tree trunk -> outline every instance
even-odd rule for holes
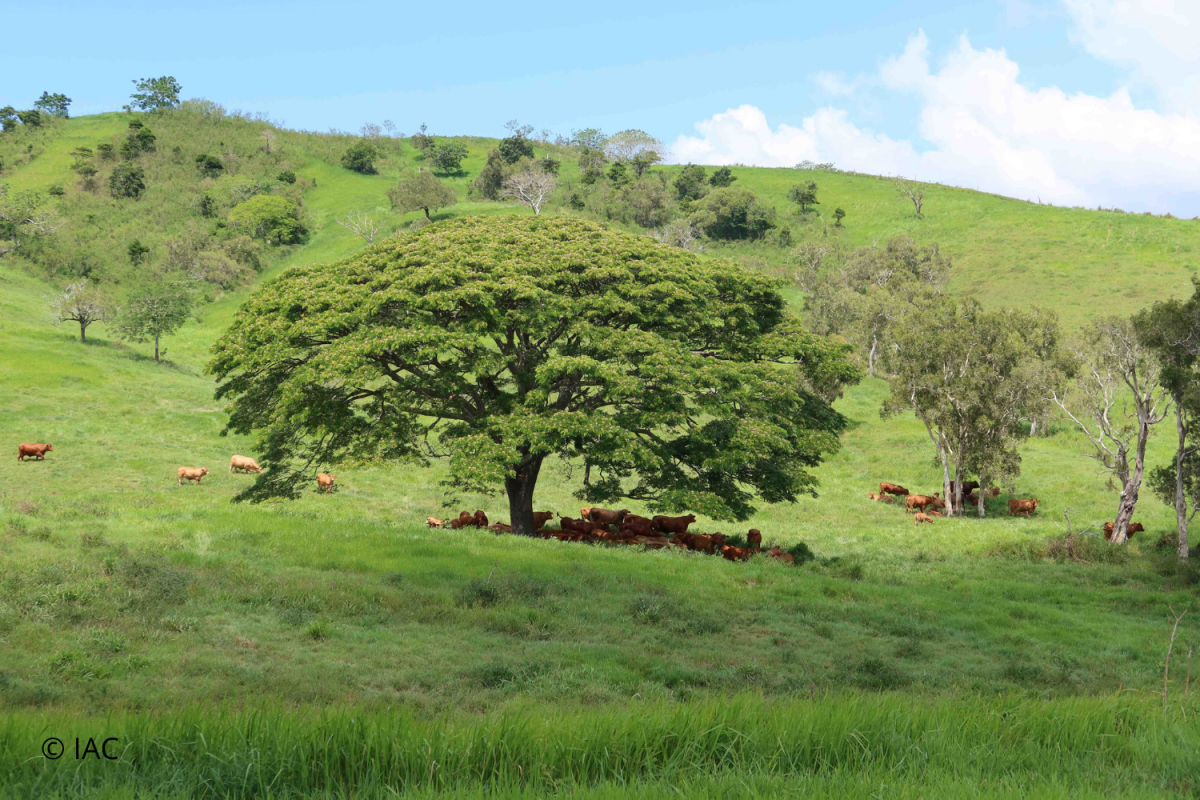
[[[426,216],[427,220],[431,220],[429,208],[424,206],[423,210]]]
[[[536,535],[533,514],[533,495],[543,458],[539,457],[512,477],[505,479],[506,490],[509,500],[511,532],[519,535],[532,536]]]
[[[874,377],[874,368],[878,342],[877,334],[872,334],[872,345],[869,354],[868,369],[869,377]]]
[[[160,338],[157,333],[155,336],[155,359],[156,363],[160,361],[160,351],[159,346]]]
[[[962,497],[964,475],[961,462],[956,465],[955,476],[956,474],[955,484],[953,488],[953,497],[948,500],[948,505],[952,507],[956,513],[965,515],[965,511]]]
[[[953,511],[951,499],[951,481],[946,450],[944,441],[939,435],[939,455],[941,460],[943,471],[943,491],[942,495],[946,500],[946,504],[945,515],[948,517],[953,516]]]
[[[977,490],[977,503],[978,515],[981,519],[986,517],[986,504],[985,500],[987,492],[987,476],[986,471],[981,469],[979,479],[980,486]]]
[[[1177,400],[1176,407],[1177,432],[1179,440],[1176,461],[1175,507],[1176,511],[1178,540],[1177,553],[1180,560],[1189,558],[1187,500],[1184,488],[1184,462],[1187,446],[1187,427],[1184,421],[1181,404]]]
[[[81,343],[86,343],[86,330],[87,324],[80,322],[80,339]]]
[[[1145,453],[1149,432],[1149,423],[1139,412],[1139,425],[1135,459],[1121,494],[1112,539],[1113,544],[1124,544],[1128,539],[1128,528],[1136,506],[1144,471]]]

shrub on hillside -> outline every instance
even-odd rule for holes
[[[438,145],[431,150],[429,155],[432,166],[435,170],[447,174],[461,172],[461,162],[467,157],[468,149],[464,143],[449,141]]]
[[[299,218],[299,209],[295,202],[283,197],[268,195],[257,195],[234,207],[229,214],[230,225],[256,239],[262,240],[269,244],[281,245],[298,244],[304,242],[307,238],[308,230]]]
[[[195,161],[197,168],[202,176],[213,178],[218,177],[224,170],[224,165],[218,157],[206,154],[196,156]]]
[[[109,188],[113,197],[122,198],[138,198],[146,189],[144,169],[131,162],[123,162],[115,166],[109,178]]]
[[[753,240],[761,238],[775,226],[775,209],[760,204],[755,194],[745,189],[727,187],[714,190],[695,204],[690,219],[704,234],[713,239],[736,240]]]
[[[364,141],[359,141],[347,149],[342,157],[341,162],[344,167],[363,174],[376,174],[374,162],[380,155],[376,147],[371,143]]]
[[[513,136],[501,140],[497,149],[500,156],[507,164],[515,164],[524,158],[534,158],[534,149],[532,143],[523,136]]]
[[[505,180],[509,177],[510,171],[498,150],[494,149],[488,152],[487,162],[471,186],[471,192],[489,200],[499,200]]]

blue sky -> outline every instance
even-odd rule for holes
[[[0,56],[0,103],[26,107],[45,89],[72,96],[75,115],[117,109],[127,102],[131,78],[169,74],[181,81],[185,97],[206,97],[233,109],[263,112],[293,128],[357,130],[361,124],[391,119],[406,133],[425,121],[435,134],[501,135],[509,118],[560,133],[592,125],[610,132],[634,126],[648,130],[694,160],[782,164],[794,154],[811,151],[850,168],[924,172],[919,176],[1016,192],[999,172],[965,170],[971,154],[955,155],[953,168],[926,155],[955,148],[928,117],[930,107],[955,106],[941,95],[956,81],[947,74],[938,86],[881,74],[918,37],[926,43],[924,61],[935,76],[967,44],[975,54],[999,53],[1020,70],[1013,87],[1105,99],[1124,91],[1137,112],[1182,114],[1169,74],[1189,58],[1185,45],[1144,38],[1130,44],[1116,35],[1127,12],[1160,17],[1160,39],[1200,21],[1192,0],[1133,0],[1003,0],[833,3],[617,2],[600,4],[498,3],[224,3],[172,8],[150,3],[47,3],[8,8],[5,22],[14,30],[44,30],[48,20],[57,20],[52,37],[8,37]],[[810,147],[775,139],[760,147],[724,146],[695,126],[739,107],[760,111],[772,135],[810,123],[819,129],[818,111],[838,111],[866,143],[881,136],[910,148],[867,157],[861,148],[840,147],[845,131],[814,132]],[[1101,201],[1141,184],[1100,189],[1080,176],[1057,175],[1033,187],[1065,202]],[[1145,203],[1156,211],[1200,203],[1181,186]],[[992,146],[973,159],[1005,160]],[[986,70],[983,57],[966,71]],[[1028,157],[1016,174],[1037,165]],[[1176,62],[1161,63],[1174,46]]]

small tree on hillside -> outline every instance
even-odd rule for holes
[[[843,221],[847,214],[842,208],[839,207],[834,210],[835,226],[839,228],[844,227]]]
[[[318,466],[352,457],[385,461],[446,457],[450,485],[474,492],[507,492],[513,534],[534,535],[535,492],[543,464],[554,455],[584,463],[581,497],[594,504],[629,497],[665,510],[690,510],[720,519],[747,519],[756,501],[787,502],[816,491],[813,470],[837,445],[846,421],[826,403],[800,387],[805,376],[856,375],[844,359],[844,348],[806,333],[790,316],[773,280],[729,261],[705,260],[653,241],[578,220],[504,216],[461,218],[391,239],[357,262],[287,271],[255,293],[217,345],[209,370],[219,381],[217,396],[232,403],[227,431],[261,434],[266,470],[241,497],[294,496]]]
[[[1161,365],[1155,353],[1144,345],[1129,320],[1110,316],[1091,323],[1063,352],[1063,369],[1071,381],[1049,395],[1087,437],[1094,449],[1093,457],[1119,480],[1121,491],[1112,540],[1119,545],[1127,540],[1129,523],[1137,502],[1144,472],[1146,447],[1152,426],[1163,420],[1171,407],[1171,397],[1162,384]]]
[[[676,191],[676,197],[682,203],[697,200],[704,196],[707,192],[706,182],[707,176],[706,169],[702,166],[688,163],[676,176],[672,183]]]
[[[69,285],[59,294],[53,297],[50,302],[51,321],[56,325],[69,321],[77,323],[80,327],[80,343],[86,342],[86,332],[88,327],[94,323],[108,321],[113,317],[114,309],[106,295],[87,281],[79,281]]]
[[[722,166],[715,170],[709,180],[709,184],[716,188],[723,188],[731,186],[737,179],[732,173],[730,168],[726,166]]]
[[[234,229],[242,231],[254,238],[264,240],[269,244],[282,245],[298,244],[307,240],[308,232],[299,215],[299,208],[293,200],[278,195],[256,195],[234,207],[229,213],[229,223]]]
[[[128,257],[132,266],[138,266],[144,262],[152,250],[143,244],[139,239],[134,239],[127,248]]]
[[[713,191],[694,204],[690,221],[711,238],[732,240],[759,239],[775,226],[775,208],[760,204],[755,194],[749,190],[727,187]]]
[[[431,218],[431,211],[456,204],[457,198],[453,188],[444,184],[430,171],[422,171],[402,181],[387,192],[393,210],[402,213],[423,209],[427,220]]]
[[[341,161],[342,165],[348,169],[364,174],[376,174],[374,162],[380,155],[378,149],[368,141],[359,141],[350,146],[343,155]]]
[[[543,205],[556,186],[556,181],[553,176],[536,169],[532,169],[515,173],[504,182],[503,195],[511,198],[532,209],[535,215],[539,215]]]
[[[206,154],[196,155],[195,163],[200,173],[203,177],[214,178],[219,177],[224,170],[224,165],[218,157]]]
[[[801,184],[791,187],[788,193],[788,199],[793,202],[799,205],[801,213],[808,213],[810,206],[818,205],[817,193],[818,189],[816,182],[811,181],[806,184]]]
[[[524,159],[533,159],[535,154],[532,142],[523,136],[515,135],[501,140],[497,149],[502,159],[508,164],[515,164]]]
[[[55,212],[50,197],[40,192],[32,190],[10,193],[6,184],[0,184],[0,254],[23,247],[52,235],[64,224]],[[3,242],[12,242],[7,247]]]
[[[186,321],[193,305],[193,294],[190,287],[181,282],[155,281],[134,291],[120,314],[118,322],[118,335],[127,340],[137,342],[154,341],[154,361],[160,362],[160,341],[162,337],[174,334]]]
[[[55,93],[43,92],[40,98],[35,102],[34,107],[40,111],[51,116],[62,118],[68,118],[68,108],[72,100],[64,94],[60,93]]]
[[[183,87],[170,75],[157,78],[145,79],[136,79],[131,82],[135,85],[136,91],[131,94],[132,106],[145,111],[155,112],[178,107],[179,103],[179,96]]]
[[[649,164],[655,163],[663,158],[666,153],[664,143],[644,131],[636,129],[629,129],[618,133],[606,139],[604,143],[604,149],[609,160],[632,164],[637,158],[650,159]]]
[[[906,198],[913,204],[916,218],[923,218],[924,191],[923,184],[899,178],[895,178],[892,182],[901,196]]]
[[[462,171],[461,164],[468,154],[468,146],[460,142],[450,141],[444,141],[429,151],[430,162],[433,169],[445,174],[458,173]]]
[[[144,170],[134,162],[124,161],[115,166],[109,177],[109,187],[111,195],[116,198],[130,198],[137,199],[146,189]]]
[[[420,152],[424,153],[435,145],[434,138],[426,134],[427,126],[423,123],[416,134],[415,132],[409,139],[411,145]]]
[[[344,218],[337,220],[338,224],[359,236],[369,245],[373,244],[375,238],[382,228],[381,224],[366,212],[349,212]]]

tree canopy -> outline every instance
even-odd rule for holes
[[[73,101],[63,93],[50,93],[44,91],[41,96],[34,104],[35,108],[45,113],[56,117],[67,118],[69,105]]]
[[[145,111],[158,111],[177,107],[180,103],[179,98],[182,88],[175,78],[170,76],[156,78],[133,79],[136,91],[131,94],[132,106]]]
[[[229,223],[233,227],[244,231],[254,238],[265,240],[267,243],[281,245],[301,243],[307,239],[308,232],[299,215],[299,209],[294,201],[286,197],[271,195],[256,195],[234,207],[229,213]]]
[[[457,198],[453,188],[443,183],[430,171],[422,171],[404,180],[387,192],[393,210],[402,213],[423,209],[428,220],[432,211],[456,204]]]
[[[228,431],[260,434],[266,470],[243,497],[295,496],[298,485],[320,467],[343,460],[448,458],[450,484],[470,491],[507,491],[514,532],[532,534],[533,493],[543,462],[552,455],[584,463],[581,497],[594,502],[634,497],[662,510],[692,510],[723,519],[744,519],[754,511],[753,501],[779,502],[814,493],[817,482],[811,470],[836,448],[846,420],[804,386],[859,376],[845,359],[846,347],[808,333],[788,314],[775,280],[727,261],[705,260],[648,239],[574,219],[502,216],[458,218],[395,237],[341,263],[289,270],[251,296],[218,344],[209,369],[219,380],[217,396],[231,401]]]
[[[729,187],[714,190],[694,203],[691,221],[710,238],[735,240],[758,239],[775,226],[775,209],[759,203],[757,196],[749,190]]]

